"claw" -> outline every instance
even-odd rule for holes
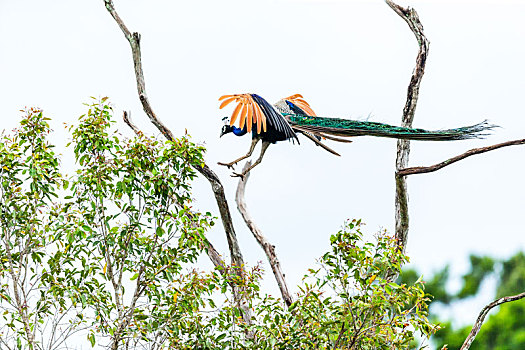
[[[234,177],[240,177],[243,182],[245,179],[245,175],[247,175],[243,173],[239,173],[233,172],[233,174],[229,176],[236,178]]]
[[[233,169],[235,164],[237,163],[235,162],[229,163],[225,163],[219,162],[217,164],[222,166],[226,166],[229,169]]]

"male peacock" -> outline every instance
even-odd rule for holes
[[[225,95],[219,98],[221,109],[234,101],[238,103],[228,123],[223,126],[220,137],[230,132],[239,137],[251,132],[252,136],[252,143],[247,154],[229,163],[217,163],[230,168],[240,161],[251,156],[257,143],[262,139],[262,146],[260,155],[253,165],[237,176],[243,176],[262,161],[263,156],[270,144],[286,140],[298,141],[297,133],[302,134],[318,145],[330,152],[339,156],[339,154],[322,143],[320,139],[324,138],[340,142],[352,142],[348,140],[337,137],[372,136],[414,140],[445,141],[478,138],[488,134],[482,133],[495,127],[484,121],[476,125],[446,130],[431,131],[387,125],[382,123],[334,118],[317,117],[307,102],[298,94],[282,99],[273,106],[257,94],[236,94],[234,95]],[[239,127],[234,125],[239,118]]]

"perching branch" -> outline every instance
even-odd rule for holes
[[[157,118],[146,95],[145,82],[141,61],[140,34],[136,32],[131,33],[122,20],[116,11],[112,0],[104,0],[105,6],[120,28],[131,47],[138,94],[144,111],[150,120],[165,137],[172,142],[175,139],[172,132]],[[244,272],[244,261],[236,236],[231,216],[223,187],[217,175],[205,164],[202,166],[194,166],[210,183],[216,199],[223,224],[226,234],[232,260],[232,264],[235,271],[242,279]],[[239,306],[242,310],[245,323],[249,324],[251,320],[251,313],[249,307],[242,302],[242,293],[233,287],[234,296]],[[210,257],[216,265],[218,254],[214,254]],[[213,248],[210,252],[217,253]],[[209,248],[207,253],[210,254]]]
[[[248,212],[245,200],[245,190],[247,182],[249,178],[250,172],[249,172],[242,178],[240,178],[236,193],[236,199],[237,207],[243,218],[246,224],[265,253],[267,257],[284,300],[287,306],[291,305],[293,301],[287,286],[284,275],[281,269],[280,263],[275,253],[275,246],[270,243],[264,236],[251,217]],[[251,161],[247,161],[243,168],[243,172],[251,166]]]
[[[504,147],[508,146],[525,144],[525,139],[519,139],[517,140],[509,141],[485,147],[471,149],[459,155],[446,160],[440,163],[425,167],[412,167],[399,170],[397,173],[398,176],[404,176],[408,175],[426,173],[433,172],[439,170],[444,167],[464,159],[473,155],[484,153]]]
[[[388,5],[402,18],[406,21],[417,40],[419,45],[419,50],[416,61],[416,66],[413,71],[411,79],[408,87],[406,103],[403,112],[401,126],[411,128],[419,95],[419,89],[423,74],[430,44],[423,32],[423,27],[415,10],[411,8],[404,8],[396,4],[390,0],[385,0]],[[397,145],[396,172],[395,178],[396,186],[395,209],[395,237],[398,245],[398,249],[404,252],[406,247],[409,225],[407,184],[404,176],[398,174],[399,170],[407,168],[410,150],[410,141],[406,140],[398,140]]]
[[[479,332],[482,325],[486,316],[491,309],[495,307],[504,303],[515,301],[520,299],[525,298],[525,292],[512,296],[503,297],[492,302],[484,307],[480,313],[470,333],[463,344],[460,350],[465,350],[469,349],[475,338]]]

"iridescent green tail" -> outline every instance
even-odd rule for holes
[[[338,136],[368,136],[385,137],[401,139],[441,141],[469,139],[474,138],[482,138],[490,134],[486,133],[497,126],[490,124],[486,121],[470,126],[444,130],[430,131],[422,129],[399,127],[381,123],[364,121],[359,121],[336,118],[331,118],[315,117],[296,115],[284,115],[293,127],[300,130],[320,134],[324,134]]]

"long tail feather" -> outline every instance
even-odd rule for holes
[[[326,134],[320,133],[318,134],[323,138],[325,138],[334,141],[344,143],[352,143],[353,141],[348,139],[342,138],[344,139],[334,137]],[[348,135],[344,137],[353,137],[349,135]]]
[[[321,147],[327,151],[337,156],[339,156],[341,155],[329,147],[319,141],[313,136],[310,134],[306,132],[301,132],[302,134],[316,144],[316,145]]]
[[[359,121],[336,118],[329,118],[293,115],[285,115],[292,126],[305,131],[343,137],[354,136],[368,136],[385,137],[401,139],[438,141],[458,140],[476,138],[482,138],[489,135],[488,131],[498,126],[489,124],[486,120],[475,125],[451,129],[432,131],[421,129],[399,127],[381,123],[364,121]]]
[[[343,139],[339,138],[319,132],[312,133],[312,131],[308,131],[308,130],[296,125],[295,125],[291,127],[294,131],[299,132],[306,133],[310,133],[317,137],[321,138],[325,138],[334,141],[344,143],[352,143],[353,141],[346,138],[353,137],[350,135],[345,135]]]

